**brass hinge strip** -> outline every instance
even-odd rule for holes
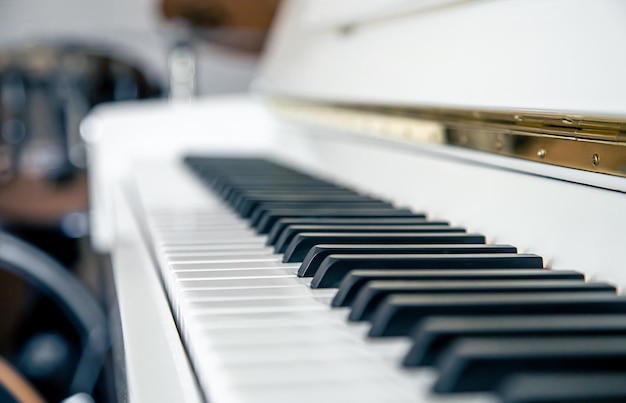
[[[274,99],[269,104],[283,118],[338,130],[410,142],[443,144],[572,168],[618,176],[626,177],[626,120],[610,117],[584,116],[560,113],[497,111],[484,110],[476,111],[436,108],[420,108],[308,102],[280,99]]]

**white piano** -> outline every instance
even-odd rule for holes
[[[488,245],[514,245],[519,253],[541,256],[546,270],[583,272],[587,284],[626,285],[626,54],[620,49],[626,34],[626,4],[617,0],[474,0],[295,0],[284,2],[251,95],[206,98],[183,103],[159,102],[98,107],[82,124],[82,134],[90,148],[93,246],[111,257],[121,336],[116,352],[121,400],[132,402],[454,402],[531,401],[524,391],[571,388],[571,396],[585,396],[584,385],[616,386],[626,372],[607,363],[605,372],[591,369],[557,378],[519,375],[503,396],[492,392],[436,393],[432,389],[442,376],[437,367],[404,368],[401,364],[413,342],[410,337],[368,338],[369,322],[347,322],[348,308],[330,308],[336,288],[311,289],[309,279],[296,276],[300,263],[287,263],[228,205],[182,161],[185,156],[258,157],[412,211],[486,237]],[[573,341],[594,348],[624,349],[618,333],[599,348],[583,337]],[[540,338],[528,337],[529,347],[547,348]]]

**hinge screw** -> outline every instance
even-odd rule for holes
[[[537,156],[542,159],[545,158],[547,151],[546,153],[546,149],[542,148],[537,151]]]
[[[592,163],[594,167],[598,166],[599,164],[599,155],[597,154],[593,154],[592,157]]]

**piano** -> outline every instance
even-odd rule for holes
[[[625,5],[619,1],[510,0],[370,1],[293,0],[283,3],[251,95],[211,97],[187,102],[155,102],[98,107],[82,124],[81,133],[89,147],[92,237],[94,248],[110,257],[116,307],[111,311],[120,402],[537,402],[626,401],[626,301],[619,288],[626,283],[626,125],[626,54],[619,50],[619,38],[626,38]]]

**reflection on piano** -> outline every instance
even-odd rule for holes
[[[626,67],[624,55],[607,52],[608,63],[593,64],[586,58],[562,71],[562,56],[592,43],[602,45],[625,29],[617,16],[623,7],[618,1],[582,2],[486,1],[390,3],[371,0],[338,5],[320,1],[291,1],[284,6],[256,87],[269,109],[246,97],[207,100],[188,105],[148,105],[100,108],[84,123],[83,134],[91,146],[94,245],[111,254],[120,318],[127,399],[133,401],[288,402],[567,402],[626,401],[626,300],[619,293],[626,263],[622,239],[626,222],[624,135],[625,83],[615,66]],[[582,35],[578,23],[582,18],[595,29]]]

